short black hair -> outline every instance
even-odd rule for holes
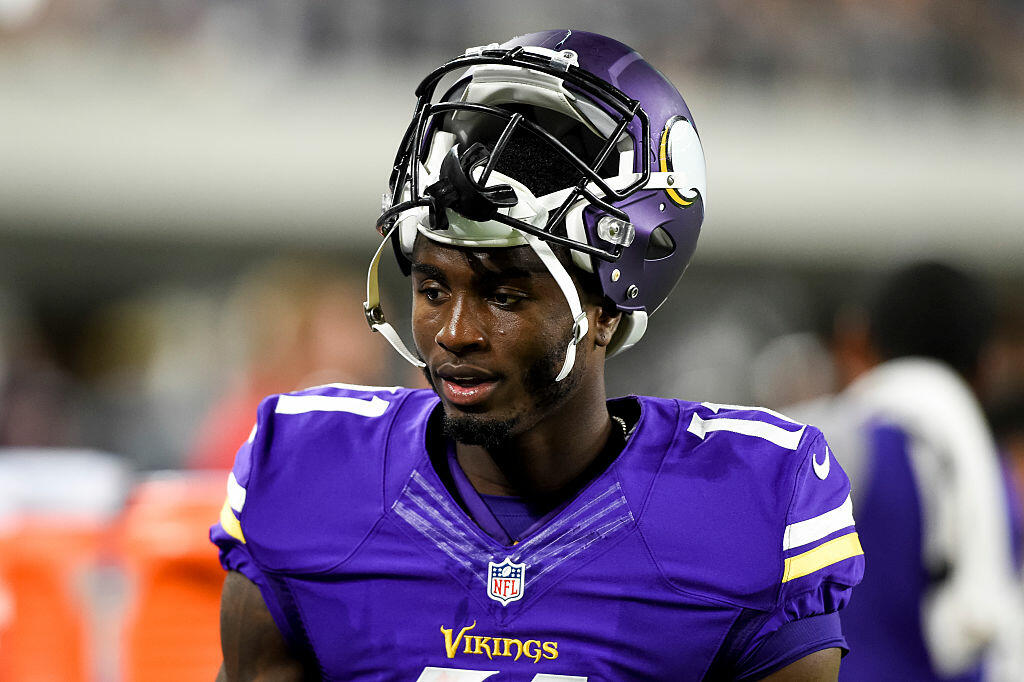
[[[943,361],[967,378],[971,378],[977,370],[981,353],[991,334],[994,321],[994,308],[989,292],[980,280],[950,265],[933,261],[925,261],[903,267],[885,279],[873,297],[869,309],[870,338],[876,349],[884,359],[912,356],[923,356]]]

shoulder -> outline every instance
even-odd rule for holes
[[[648,398],[641,398],[642,416],[636,432],[646,448],[651,438],[661,441],[665,453],[657,483],[661,485],[717,489],[726,492],[738,488],[759,491],[758,504],[785,504],[791,496],[800,469],[813,469],[811,450],[822,456],[827,445],[822,434],[816,427],[802,423],[767,408]],[[837,470],[836,481],[843,478],[842,472],[830,457],[822,466]]]
[[[321,571],[342,561],[383,512],[387,455],[410,458],[418,454],[411,439],[402,439],[404,449],[389,448],[395,428],[422,429],[435,400],[433,392],[395,387],[375,387],[331,384],[300,391],[269,396],[260,403],[256,424],[246,443],[239,449],[229,480],[229,500],[251,554],[263,567],[272,570]],[[340,505],[346,513],[336,513]]]
[[[748,608],[765,610],[777,603],[784,584],[796,579],[815,562],[789,560],[802,552],[853,530],[849,482],[820,430],[764,408],[678,401],[677,405],[676,434],[659,467],[648,495],[640,524],[654,556],[667,579],[681,589],[691,590]]]
[[[262,400],[258,409],[257,430],[276,421],[289,422],[291,416],[306,415],[303,425],[359,423],[371,425],[370,419],[384,416],[392,407],[417,391],[396,386],[382,387],[332,383],[292,392],[270,395]]]
[[[431,391],[392,387],[376,387],[334,383],[294,392],[271,395],[263,399],[258,409],[256,424],[249,437],[254,457],[294,460],[314,458],[325,449],[333,455],[353,452],[350,439],[357,439],[365,448],[383,444],[399,413],[408,414],[412,411],[423,418],[437,399]]]

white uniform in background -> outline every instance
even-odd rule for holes
[[[901,358],[881,364],[860,377],[838,395],[785,409],[793,418],[815,422],[829,435],[836,457],[851,478],[859,529],[867,557],[866,577],[847,611],[862,607],[872,609],[862,623],[869,636],[884,652],[859,642],[859,619],[844,617],[844,627],[853,652],[844,663],[841,679],[866,679],[885,670],[914,674],[914,679],[975,678],[980,667],[989,680],[1024,680],[1024,594],[1013,568],[1007,501],[995,444],[979,405],[967,384],[944,363],[924,358]],[[878,623],[898,621],[898,615],[878,612],[901,600],[886,597],[886,591],[914,589],[912,584],[893,584],[893,575],[914,576],[915,561],[932,580],[923,580],[919,597],[910,597],[920,608],[919,617],[906,620],[918,625],[920,632],[886,637],[878,635]],[[899,463],[888,472],[898,458],[905,458],[911,505],[916,492],[917,511],[906,516],[920,525],[918,557],[909,555],[911,544],[895,539],[908,529],[899,516],[887,516],[889,508],[872,510],[868,506],[882,507],[884,495],[898,489]],[[896,548],[896,553],[872,554],[872,544]],[[912,662],[915,638],[928,654]],[[907,509],[907,500],[895,500],[895,508]],[[880,514],[873,528],[870,521],[873,511]],[[885,443],[903,443],[903,447],[887,447]],[[931,670],[913,668],[930,664]]]

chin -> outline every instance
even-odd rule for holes
[[[450,413],[446,406],[442,414],[442,428],[445,435],[462,444],[480,446],[487,450],[500,450],[506,448],[515,436],[518,429],[519,419],[515,417],[503,418],[481,414]]]

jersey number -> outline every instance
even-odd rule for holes
[[[501,671],[488,671],[431,667],[426,667],[415,682],[483,682]],[[540,673],[534,676],[531,682],[587,682],[587,677],[549,674]]]

